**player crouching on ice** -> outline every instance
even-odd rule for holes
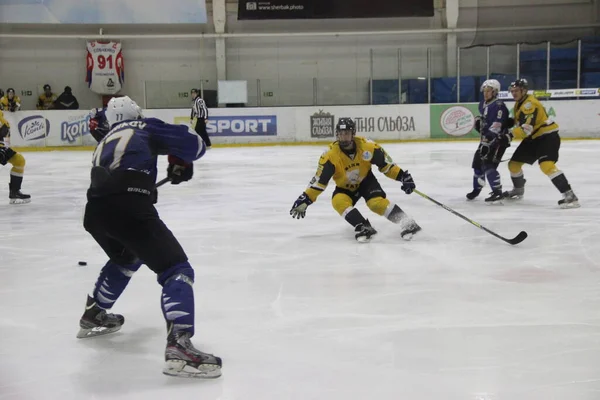
[[[327,187],[332,176],[336,184],[332,199],[333,208],[349,223],[355,228],[355,239],[360,242],[368,242],[377,232],[354,206],[362,196],[365,200],[368,207],[374,212],[401,226],[401,238],[408,240],[421,229],[411,217],[407,216],[398,205],[390,203],[371,169],[372,164],[376,165],[383,174],[392,179],[402,182],[402,189],[407,194],[411,194],[416,187],[412,177],[409,172],[403,170],[395,164],[386,152],[376,143],[363,137],[355,136],[356,130],[355,123],[349,118],[340,118],[336,126],[336,135],[338,140],[330,145],[328,150],[320,157],[318,169],[309,186],[295,202],[289,213],[295,218],[304,218],[307,209]]]
[[[4,166],[8,163],[12,164],[12,168],[10,172],[9,193],[9,204],[23,204],[30,203],[32,197],[28,194],[24,194],[21,192],[21,188],[26,161],[24,157],[20,153],[16,152],[4,143],[5,138],[10,137],[10,127],[8,122],[4,117],[2,111],[0,111],[0,164]]]

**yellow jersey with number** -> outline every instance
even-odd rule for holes
[[[337,187],[352,191],[357,191],[361,183],[368,175],[373,165],[377,166],[380,172],[392,179],[396,180],[402,171],[380,145],[363,137],[354,136],[355,149],[352,153],[348,153],[341,149],[338,141],[331,144],[328,149],[321,155],[316,173],[305,192],[312,202],[316,201],[317,197],[325,190],[332,177]]]
[[[559,128],[558,124],[551,118],[547,114],[546,110],[539,100],[532,95],[527,95],[519,102],[515,104],[514,109],[515,128],[512,131],[515,138],[522,139],[528,137],[535,139],[545,134],[558,132]]]

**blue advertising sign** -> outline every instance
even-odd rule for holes
[[[277,116],[273,115],[262,115],[260,116],[215,116],[210,118],[207,123],[207,132],[212,135],[217,136],[273,136],[277,135]]]

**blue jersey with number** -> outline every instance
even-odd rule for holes
[[[114,125],[110,131],[99,143],[93,155],[92,194],[103,195],[124,192],[133,192],[147,194],[153,190],[157,175],[157,155],[169,155],[177,157],[187,163],[191,163],[204,155],[206,149],[203,141],[196,133],[192,133],[187,126],[168,124],[158,119],[152,118],[124,121]]]
[[[481,116],[481,137],[490,140],[506,132],[507,128],[507,123],[509,116],[509,112],[506,106],[502,100],[496,99],[487,104],[484,100],[480,102],[479,109]]]

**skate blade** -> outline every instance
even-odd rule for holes
[[[183,360],[167,360],[163,369],[163,374],[170,376],[201,379],[214,379],[222,376],[221,367],[213,364],[201,364],[196,368],[189,365]]]
[[[504,205],[504,203],[502,199],[498,199],[500,200],[491,201],[487,201],[484,203],[491,205]]]
[[[401,238],[406,241],[411,241],[413,238],[421,229],[422,228],[418,227],[417,228],[408,232],[402,232],[401,234]]]
[[[561,204],[560,207],[562,209],[568,209],[579,208],[580,206],[579,202],[577,201],[571,203]]]
[[[78,333],[76,337],[80,339],[84,338],[88,338],[105,335],[107,334],[114,333],[120,330],[121,326],[111,328],[102,327],[86,328],[81,328]]]
[[[357,242],[362,243],[369,243],[373,238],[376,234],[374,234],[369,237],[363,236],[356,238]]]
[[[27,204],[31,202],[31,199],[10,199],[9,202],[9,204]]]

